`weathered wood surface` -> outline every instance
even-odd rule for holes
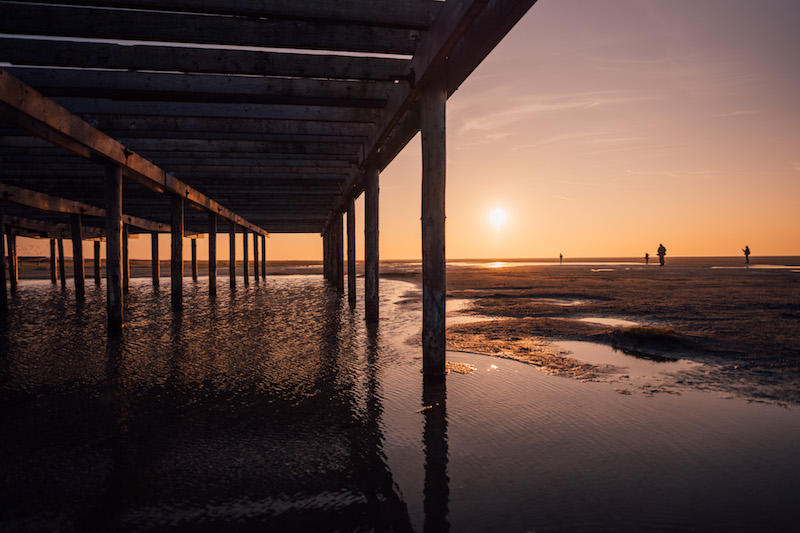
[[[123,328],[123,303],[121,254],[122,256],[122,175],[120,167],[110,164],[106,169],[106,181],[105,185],[106,193],[106,268],[107,290],[107,315],[109,330],[118,331]]]
[[[377,323],[379,318],[379,174],[377,168],[373,167],[367,171],[365,182],[365,198],[364,202],[365,210],[364,218],[365,242],[365,316],[367,323]]]
[[[355,220],[355,201],[351,200],[347,210],[347,274],[348,296],[348,302],[351,310],[356,308],[356,242],[355,233],[356,229]]]
[[[76,298],[80,300],[85,298],[85,277],[84,260],[82,244],[83,238],[81,214],[71,214],[72,222],[73,267],[73,275],[76,294]]]
[[[435,87],[423,92],[421,106],[422,132],[422,257],[423,313],[422,339],[423,353],[423,373],[428,376],[440,376],[445,374],[445,307],[446,285],[445,240],[445,176],[446,172],[445,125],[445,104],[447,96],[445,87]]]
[[[129,228],[123,221],[122,230],[122,285],[123,293],[127,293],[129,291],[130,281],[130,267],[129,244]]]
[[[246,230],[242,232],[243,266],[243,279],[245,286],[249,286],[249,256],[248,233]]]
[[[236,283],[236,225],[232,220],[229,224],[229,274],[231,287],[235,289]]]
[[[192,280],[196,282],[198,278],[197,252],[197,244],[196,239],[190,239],[191,259],[191,272]]]
[[[183,304],[183,248],[184,226],[184,201],[182,197],[174,194],[171,198],[171,222],[172,227],[171,236],[171,302],[173,307],[181,307]]]
[[[56,284],[57,282],[57,275],[56,270],[57,266],[56,243],[54,238],[49,238],[50,256],[50,269],[51,283]]]
[[[158,242],[159,240],[159,233],[154,230],[151,234],[151,279],[154,286],[160,286],[160,266]]]
[[[5,226],[5,207],[1,201],[0,203],[0,317],[4,317],[8,310],[8,299],[6,281],[7,276],[6,271],[6,264],[5,235],[6,231]]]
[[[262,251],[261,255],[262,267],[261,271],[262,273],[262,278],[266,281],[266,236],[262,235],[261,238],[261,247]]]
[[[25,217],[13,216],[6,216],[6,226],[10,228],[15,228],[31,230],[39,234],[39,236],[49,238],[60,238],[67,239],[72,237],[72,226],[64,223],[54,223]],[[83,227],[83,237],[89,239],[105,237],[105,229],[89,227]]]
[[[57,244],[58,260],[58,268],[61,286],[63,290],[66,288],[66,279],[65,258],[63,242],[63,239],[60,238],[56,240]]]
[[[99,285],[101,282],[101,244],[100,240],[96,240],[93,242],[94,272],[94,279],[95,283]]]
[[[217,224],[216,215],[213,213],[208,213],[208,233],[209,237],[208,254],[209,291],[211,295],[216,295],[217,271]]]
[[[254,280],[257,282],[259,279],[259,256],[258,235],[254,233],[252,234],[253,244],[253,270]]]

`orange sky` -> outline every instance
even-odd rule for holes
[[[800,30],[800,2],[793,0],[704,0],[700,2],[657,2],[645,0],[540,0],[448,102],[447,257],[452,258],[632,256],[652,255],[661,241],[671,256],[738,255],[747,243],[755,255],[800,255]],[[420,258],[420,145],[417,137],[381,175],[380,242],[382,259]],[[318,235],[274,235],[266,242],[269,259],[321,259],[321,240]],[[358,257],[363,258],[363,198],[357,201]],[[149,237],[132,242],[132,257],[149,257]],[[496,207],[507,211],[508,221],[498,229],[490,223],[489,214]],[[168,239],[162,239],[162,258],[168,258]],[[219,250],[226,254],[227,240],[222,236]],[[34,250],[21,242],[20,253]]]

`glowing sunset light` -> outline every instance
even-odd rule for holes
[[[505,224],[508,218],[507,212],[502,208],[499,207],[494,209],[490,213],[489,218],[495,230],[495,231],[499,231]]]

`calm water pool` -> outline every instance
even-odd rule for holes
[[[169,279],[156,291],[146,279],[133,280],[126,304],[127,326],[121,337],[109,339],[105,328],[104,287],[88,286],[86,305],[76,307],[71,294],[44,282],[24,282],[12,300],[8,323],[0,332],[0,465],[0,531],[149,531],[182,530],[227,531],[621,531],[794,530],[800,468],[800,414],[795,410],[687,391],[677,395],[620,395],[609,383],[587,383],[546,375],[520,362],[452,352],[448,359],[476,366],[474,373],[449,375],[446,386],[422,386],[420,348],[412,342],[421,325],[417,289],[405,282],[382,280],[381,325],[371,330],[364,325],[361,300],[356,312],[318,276],[278,276],[234,291],[221,279],[216,299],[209,299],[205,282],[186,282],[185,309],[176,313],[169,307]]]

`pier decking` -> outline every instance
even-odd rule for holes
[[[172,304],[182,306],[182,237],[208,233],[210,292],[216,291],[216,232],[225,223],[230,234],[244,233],[244,281],[250,280],[248,240],[252,239],[255,276],[263,274],[268,233],[320,233],[323,237],[325,278],[344,291],[344,242],[348,242],[349,265],[354,265],[354,199],[365,193],[366,321],[378,321],[378,175],[419,131],[423,137],[423,345],[425,374],[440,375],[444,372],[445,102],[533,4],[536,0],[359,0],[348,3],[270,0],[265,2],[181,0],[164,4],[150,0],[54,1],[46,3],[0,1],[0,163],[2,253],[8,245],[10,288],[16,285],[15,235],[56,239],[63,268],[62,238],[73,240],[76,296],[82,298],[84,281],[79,241],[91,238],[106,241],[109,327],[122,329],[127,257],[126,235],[139,232],[153,235],[154,283],[158,281],[157,234],[170,233],[172,241]],[[6,268],[1,269],[0,307],[7,307]],[[353,268],[348,271],[351,306],[355,304]],[[238,274],[231,258],[231,282]]]

